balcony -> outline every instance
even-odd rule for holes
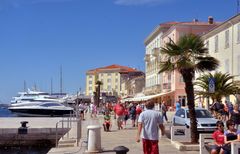
[[[144,58],[145,61],[148,62],[150,61],[150,55],[148,54],[146,54]]]
[[[163,83],[163,92],[166,92],[171,91],[171,83]]]
[[[159,85],[155,85],[150,87],[145,87],[144,90],[144,94],[149,95],[161,93],[161,85],[157,84]]]
[[[158,57],[160,54],[160,48],[153,48],[152,51],[152,53],[154,57]]]

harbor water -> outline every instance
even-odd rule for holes
[[[48,153],[48,151],[53,147],[41,147],[41,145],[40,145],[36,147],[0,147],[0,154],[44,154]],[[8,108],[2,107],[0,109],[0,118],[3,117],[7,117],[12,118],[10,117],[15,117],[17,116],[7,109]]]

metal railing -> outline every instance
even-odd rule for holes
[[[72,122],[77,123],[77,130],[76,128],[77,134],[76,140],[77,142],[77,146],[78,146],[81,136],[81,130],[82,132],[81,123],[81,118],[79,116],[78,112],[75,111],[72,113],[67,117],[62,117],[62,120],[58,121],[56,124],[56,144],[55,144],[56,146],[54,147],[58,147],[58,136],[59,138],[58,134],[59,136],[58,132],[60,128],[59,129],[59,124],[62,124],[62,128],[61,126],[62,129],[65,128],[69,129],[72,128],[73,124],[74,123]],[[67,133],[67,138],[69,138],[69,130]],[[66,127],[64,127],[65,125],[63,124],[66,124]],[[62,138],[64,139],[64,135]]]

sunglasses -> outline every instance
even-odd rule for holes
[[[218,125],[218,127],[225,127],[222,125]]]

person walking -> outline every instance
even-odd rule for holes
[[[117,121],[118,130],[123,129],[123,126],[122,126],[124,118],[124,113],[125,109],[122,103],[118,102],[114,107],[114,111],[115,115],[114,116],[116,117]]]
[[[168,122],[167,113],[168,110],[166,105],[165,101],[163,101],[161,106],[162,118],[163,122],[164,120],[163,119],[165,118],[165,121]]]
[[[180,101],[177,101],[175,107],[176,105],[176,113],[181,107]]]
[[[161,130],[162,137],[165,133],[165,130],[160,112],[153,110],[154,106],[154,102],[152,101],[148,101],[145,106],[146,106],[146,110],[141,113],[138,120],[138,126],[137,133],[136,142],[140,142],[140,133],[142,138],[143,150],[144,154],[159,154],[158,142],[159,138],[159,127]]]

